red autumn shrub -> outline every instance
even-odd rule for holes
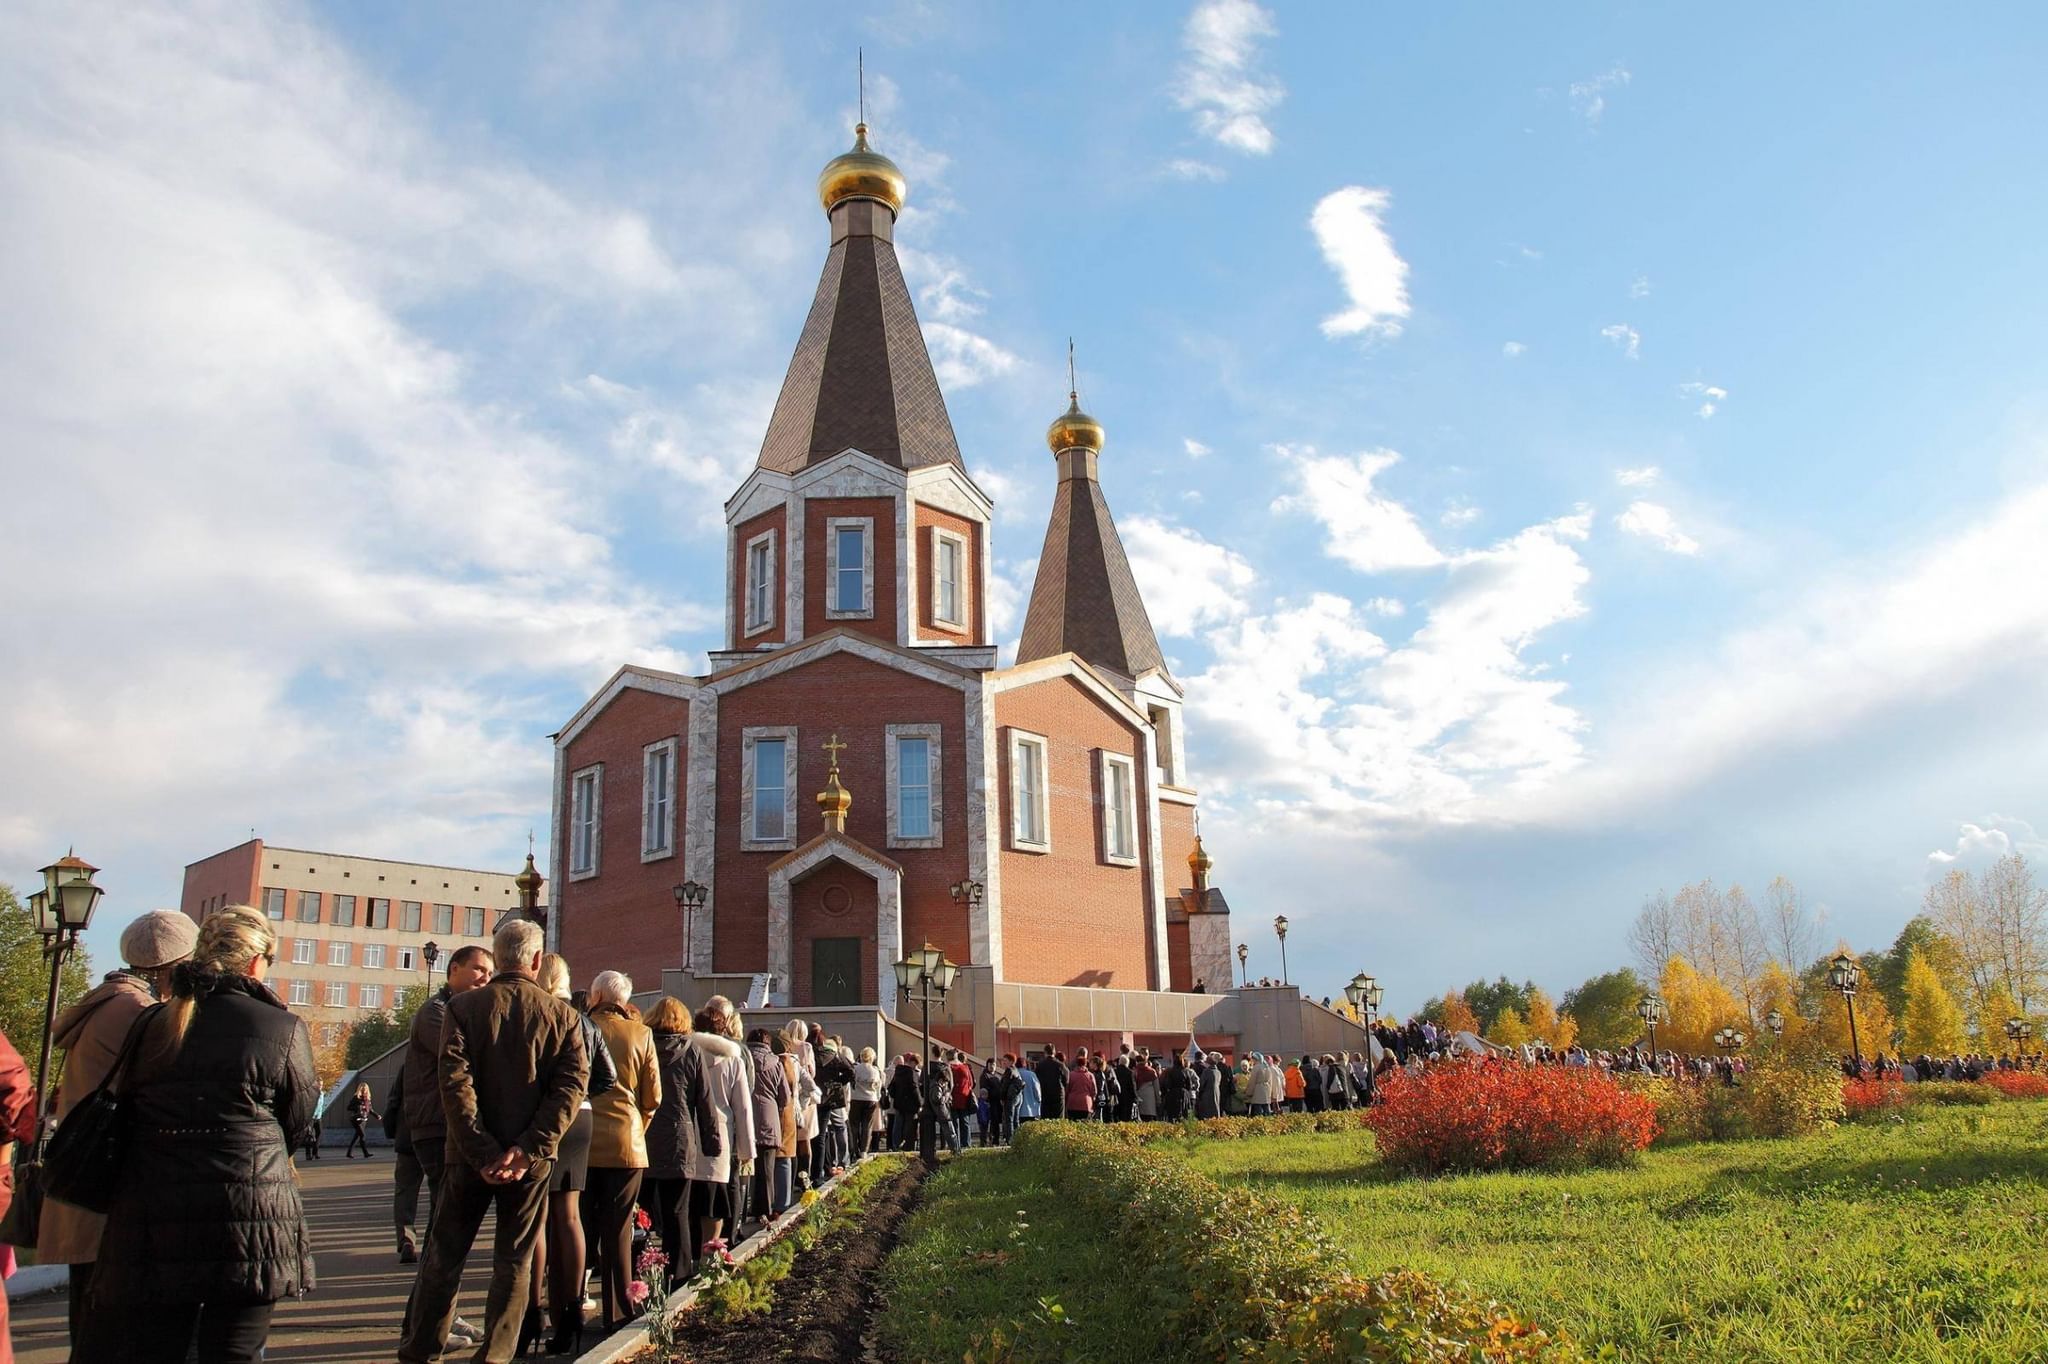
[[[2005,1097],[2011,1099],[2048,1099],[2048,1074],[2013,1071],[1994,1071],[1984,1076],[1983,1083],[1995,1088]]]
[[[1625,1088],[1603,1074],[1583,1069],[1473,1061],[1434,1065],[1417,1078],[1399,1073],[1384,1083],[1381,1102],[1369,1111],[1365,1123],[1374,1131],[1381,1158],[1396,1168],[1419,1173],[1524,1168],[1565,1169],[1624,1163],[1647,1146],[1658,1131],[1653,1102],[1644,1095]]]
[[[1842,1086],[1842,1097],[1847,1116],[1853,1119],[1893,1112],[1903,1108],[1911,1099],[1907,1086],[1901,1080],[1894,1078],[1869,1078],[1865,1079],[1844,1079]]]

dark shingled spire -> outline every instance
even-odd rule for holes
[[[1060,478],[1019,645],[1018,663],[1070,652],[1090,663],[1133,678],[1150,668],[1167,668],[1095,471],[1102,429],[1078,409],[1077,401],[1048,433],[1060,466]]]
[[[962,464],[959,449],[893,245],[894,210],[884,199],[848,196],[829,206],[832,242],[821,280],[770,422],[758,462],[761,468],[791,474],[851,447],[904,470],[942,463]]]

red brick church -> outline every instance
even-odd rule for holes
[[[966,969],[935,1033],[986,1049],[1120,1037],[1184,1042],[1192,1026],[1225,1042],[1241,1029],[1217,1009],[1234,984],[1228,911],[1196,834],[1198,798],[1186,766],[1182,690],[1165,663],[1098,478],[1104,429],[1073,400],[1047,432],[1056,494],[1014,667],[1000,667],[988,611],[993,502],[967,473],[892,241],[907,185],[895,165],[867,147],[865,126],[819,180],[830,240],[821,277],[753,470],[727,501],[726,636],[702,677],[626,665],[555,735],[552,939],[579,977],[612,966],[696,1001],[714,986],[735,994],[765,972],[773,1005],[899,1013],[893,963],[927,941]]]

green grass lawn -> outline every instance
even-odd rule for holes
[[[1997,1364],[2048,1360],[2048,1104],[2013,1103],[1975,1110],[1929,1109],[1887,1126],[1851,1126],[1814,1138],[1699,1145],[1650,1152],[1633,1168],[1572,1175],[1479,1175],[1426,1180],[1392,1177],[1375,1165],[1369,1133],[1321,1134],[1172,1144],[1199,1170],[1222,1182],[1241,1181],[1301,1205],[1347,1248],[1362,1272],[1408,1266],[1456,1279],[1629,1361],[1950,1361]]]

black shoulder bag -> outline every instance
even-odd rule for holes
[[[42,1166],[43,1190],[47,1195],[92,1212],[106,1213],[112,1205],[126,1153],[131,1122],[119,1090],[151,1022],[164,1006],[158,1003],[145,1010],[135,1021],[103,1083],[75,1107],[57,1127],[47,1143]]]

